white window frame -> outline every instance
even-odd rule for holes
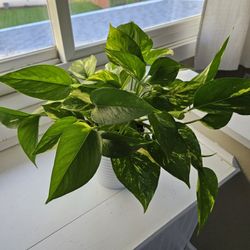
[[[74,44],[73,32],[71,22],[71,17],[68,0],[47,0],[47,6],[54,35],[55,42],[55,46],[48,49],[39,50],[38,52],[32,52],[8,58],[4,60],[0,60],[0,73],[11,71],[25,66],[39,63],[58,64],[64,64],[92,54],[100,58],[99,65],[103,65],[105,62],[105,57],[103,57],[103,45],[105,44],[105,40],[92,43],[76,48]],[[188,55],[194,56],[194,49],[198,33],[201,15],[195,15],[197,16],[188,17],[177,21],[155,26],[145,29],[146,32],[153,38],[155,47],[161,47],[166,46],[177,50],[177,59],[179,60],[186,59]]]
[[[70,62],[80,58],[82,58],[92,54],[98,54],[103,53],[103,45],[105,44],[105,40],[100,41],[79,47],[76,48],[74,44],[73,33],[71,22],[71,16],[68,3],[68,0],[48,0],[48,7],[54,33],[56,36],[56,46],[58,49],[61,61],[64,63]],[[146,32],[153,38],[155,47],[168,46],[172,48],[176,48],[187,45],[194,44],[196,41],[198,33],[201,15],[197,15],[190,17],[177,21],[155,26],[145,29]],[[179,55],[179,57],[185,57],[185,55]]]

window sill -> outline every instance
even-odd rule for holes
[[[94,177],[87,185],[72,193],[45,205],[44,202],[47,195],[54,153],[53,151],[39,156],[37,161],[39,169],[37,170],[25,157],[19,146],[0,152],[1,161],[0,176],[1,229],[0,238],[2,248],[7,249],[103,249],[133,249],[164,227],[169,226],[181,216],[195,207],[196,171],[191,171],[191,189],[189,190],[184,184],[168,174],[162,171],[158,189],[145,215],[140,205],[136,200],[127,190],[118,191],[106,189],[100,186]],[[217,155],[208,158],[204,158],[206,166],[213,168],[217,175],[221,184],[237,172],[232,166],[232,156],[199,133],[197,135],[202,144],[203,154],[211,154],[217,151]]]

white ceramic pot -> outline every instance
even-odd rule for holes
[[[123,189],[125,188],[123,184],[119,181],[114,172],[110,158],[104,157],[102,157],[100,165],[97,172],[97,178],[100,184],[105,187],[111,189]]]

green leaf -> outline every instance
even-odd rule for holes
[[[62,108],[62,103],[60,102],[52,102],[42,105],[42,106],[47,115],[52,119],[56,119],[61,118],[68,116],[72,116],[72,112],[68,110]]]
[[[139,58],[143,61],[143,57],[140,49],[136,42],[128,36],[128,35],[117,28],[114,28],[111,24],[110,26],[109,33],[107,39],[106,45],[106,49],[109,51],[125,52],[126,53],[131,54],[138,57]]]
[[[150,76],[151,74],[150,83],[153,84],[159,84],[165,86],[174,81],[178,73],[181,66],[180,64],[169,58],[157,58],[159,59],[155,60],[150,69],[149,74]]]
[[[68,73],[64,70],[58,67],[50,65],[38,65],[36,66],[32,66],[0,76],[0,82],[2,82],[22,93],[29,96],[45,100],[58,100],[63,99],[69,95],[71,88],[71,84],[73,83],[72,79]]]
[[[123,69],[120,73],[119,77],[120,79],[121,85],[122,83],[121,89],[128,90],[126,89],[130,90],[131,84],[134,80],[130,74],[129,74],[124,70]]]
[[[113,88],[103,88],[95,90],[91,94],[91,101],[97,106],[92,112],[92,118],[96,123],[103,124],[117,124],[127,122],[139,117],[144,116],[153,112],[154,108],[142,99],[138,97],[134,94],[129,92]]]
[[[194,81],[196,81],[200,83],[201,84],[203,84],[210,81],[211,80],[216,76],[221,60],[222,57],[227,46],[229,40],[229,36],[225,41],[220,49],[216,54],[213,60],[212,61],[202,72],[192,79]]]
[[[122,143],[122,140],[116,139],[109,139],[103,138],[102,141],[102,155],[111,158],[111,157],[114,158],[125,157],[131,154],[134,150],[126,143]]]
[[[153,45],[153,42],[151,38],[137,25],[133,22],[130,22],[119,26],[116,28],[123,32],[127,34],[132,40],[134,40],[139,47],[142,53],[144,61],[151,65],[157,58],[168,55],[173,55],[173,51],[171,49],[163,48],[156,49],[152,49]]]
[[[101,134],[102,140],[102,154],[107,157],[111,158],[115,158],[124,157],[129,155],[140,148],[152,142],[146,141],[138,138],[126,136],[117,133],[111,132],[105,132]]]
[[[3,107],[0,107],[0,122],[4,125],[9,128],[15,128],[19,125],[21,121],[30,116],[32,115],[21,111],[14,110]]]
[[[218,112],[214,114],[208,114],[203,117],[200,121],[207,126],[214,129],[219,129],[227,125],[227,124],[230,120],[232,116],[232,113],[230,112]]]
[[[99,165],[101,157],[101,141],[98,133],[93,130],[86,125],[82,124],[75,124],[67,129],[65,129],[59,141],[52,173],[49,194],[49,196],[46,203],[54,199],[62,196],[79,188],[88,182],[92,178],[96,171]]]
[[[62,103],[62,108],[71,111],[81,111],[90,109],[93,105],[90,104],[85,102],[81,99],[73,95],[71,95],[65,99]]]
[[[199,169],[198,174],[197,195],[198,211],[199,231],[201,230],[201,229],[205,224],[208,218],[208,217],[212,210],[214,206],[215,201],[218,191],[218,181],[216,175],[211,169],[207,168],[201,168],[203,169]]]
[[[167,111],[174,110],[174,106],[169,100],[166,96],[162,95],[159,95],[155,96],[150,96],[143,99],[145,100],[151,105],[155,108],[162,111]]]
[[[70,72],[77,77],[84,80],[85,79],[86,79],[95,73],[97,61],[95,56],[92,55],[88,57],[87,58],[75,61],[74,61],[69,69]]]
[[[70,96],[73,97],[75,97],[83,101],[83,102],[91,104],[89,93],[87,93],[80,90],[82,89],[75,89],[75,90],[71,92]]]
[[[200,82],[191,81],[187,81],[185,82],[179,79],[177,79],[168,85],[169,91],[167,95],[166,95],[169,101],[174,107],[174,109],[180,110],[178,109],[182,110],[189,106],[193,104],[193,102],[194,96],[197,90],[200,86]]]
[[[118,86],[119,83],[111,81],[110,82],[106,81],[108,82],[98,81],[94,81],[90,80],[92,81],[85,81],[77,88],[80,90],[84,93],[86,94],[90,94],[93,90],[105,87],[113,87],[118,88],[120,87],[120,84],[119,87]]]
[[[144,60],[147,64],[152,65],[155,61],[156,60],[161,57],[169,55],[173,55],[174,54],[172,49],[164,48],[160,48],[158,49],[152,49],[147,53],[143,54]]]
[[[145,212],[154,194],[157,187],[160,173],[160,169],[157,164],[154,163],[148,158],[146,156],[139,153],[137,153],[125,158],[120,158],[112,159],[112,164],[116,175],[122,184],[139,200],[143,207]]]
[[[35,161],[35,157],[34,150],[36,147],[38,139],[39,124],[39,120],[40,116],[31,116],[26,118],[19,124],[18,129],[18,138],[19,142],[25,153],[32,162],[36,165]]]
[[[149,92],[146,88],[145,90],[147,94],[146,93],[146,97],[144,94],[144,99],[149,102],[152,106],[162,111],[166,111],[172,114],[174,117],[183,119],[184,114],[183,113],[185,108],[191,104],[188,104],[193,102],[193,96],[189,94],[189,90],[188,92],[183,94],[179,88],[179,87],[176,86],[182,85],[182,81],[178,79],[175,80],[167,86],[169,87],[165,87],[158,85],[153,85],[151,91]],[[178,92],[178,88],[180,92],[179,94]],[[175,87],[171,86],[175,85]]]
[[[78,120],[74,117],[66,117],[56,121],[44,134],[36,147],[36,148],[34,153],[37,154],[42,153],[53,147],[58,141],[60,137],[64,130],[76,122]]]
[[[122,67],[116,65],[111,62],[109,62],[105,64],[105,70],[106,70],[110,72],[116,74],[114,75],[119,75],[123,69],[122,68]]]
[[[199,88],[194,97],[194,107],[209,113],[217,113],[217,111],[234,112],[245,115],[250,115],[250,79],[234,78],[221,78],[209,82],[209,83],[203,85]]]
[[[118,51],[114,51],[106,49],[106,54],[110,61],[117,65],[118,65],[124,68],[125,71],[133,77],[139,80],[141,80],[144,76],[146,71],[146,67],[144,63],[136,56],[135,55],[124,52]]]
[[[191,162],[193,166],[197,169],[201,168],[203,167],[201,151],[200,145],[198,140],[196,136],[192,130],[186,125],[181,123],[177,123],[179,133],[186,145],[190,154]]]
[[[185,118],[185,113],[182,111],[170,111],[169,114],[173,116],[175,118],[179,120],[181,120]]]
[[[190,160],[187,147],[179,134],[174,120],[169,114],[165,112],[156,113],[149,115],[149,119],[150,123],[153,128],[155,138],[158,142],[153,145],[148,147],[149,152],[155,161],[163,168],[171,174],[185,183],[190,187],[189,179],[190,169]]]
[[[167,154],[172,151],[174,147],[176,142],[176,138],[178,137],[178,132],[176,126],[176,124],[172,116],[170,115],[166,112],[160,112],[158,113],[154,113],[150,115],[149,116],[149,120],[154,132],[154,134],[157,140],[161,146],[164,152]]]
[[[157,142],[147,145],[146,148],[155,162],[162,168],[172,175],[178,179],[182,181],[189,187],[190,187],[189,177],[190,171],[190,160],[189,158],[187,149],[183,140],[182,141],[180,137],[176,140],[176,144],[174,148],[171,152],[165,153],[162,148]]]
[[[109,71],[105,70],[101,70],[99,71],[98,71],[94,74],[88,78],[88,80],[93,81],[99,81],[107,84],[107,87],[113,87],[111,86],[118,88],[120,87],[119,78],[117,75]]]
[[[117,27],[117,29],[125,33],[133,40],[134,40],[141,50],[142,54],[144,54],[148,52],[153,46],[153,42],[151,38],[137,25],[133,22],[128,22],[130,23],[123,24]]]

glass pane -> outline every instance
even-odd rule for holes
[[[0,60],[8,57],[35,51],[53,46],[53,38],[47,11],[46,0],[0,0]]]
[[[204,0],[69,0],[71,11],[73,29],[76,46],[83,45],[105,39],[107,34],[110,23],[115,26],[126,22],[133,21],[141,27],[146,28],[191,16],[201,13]]]

